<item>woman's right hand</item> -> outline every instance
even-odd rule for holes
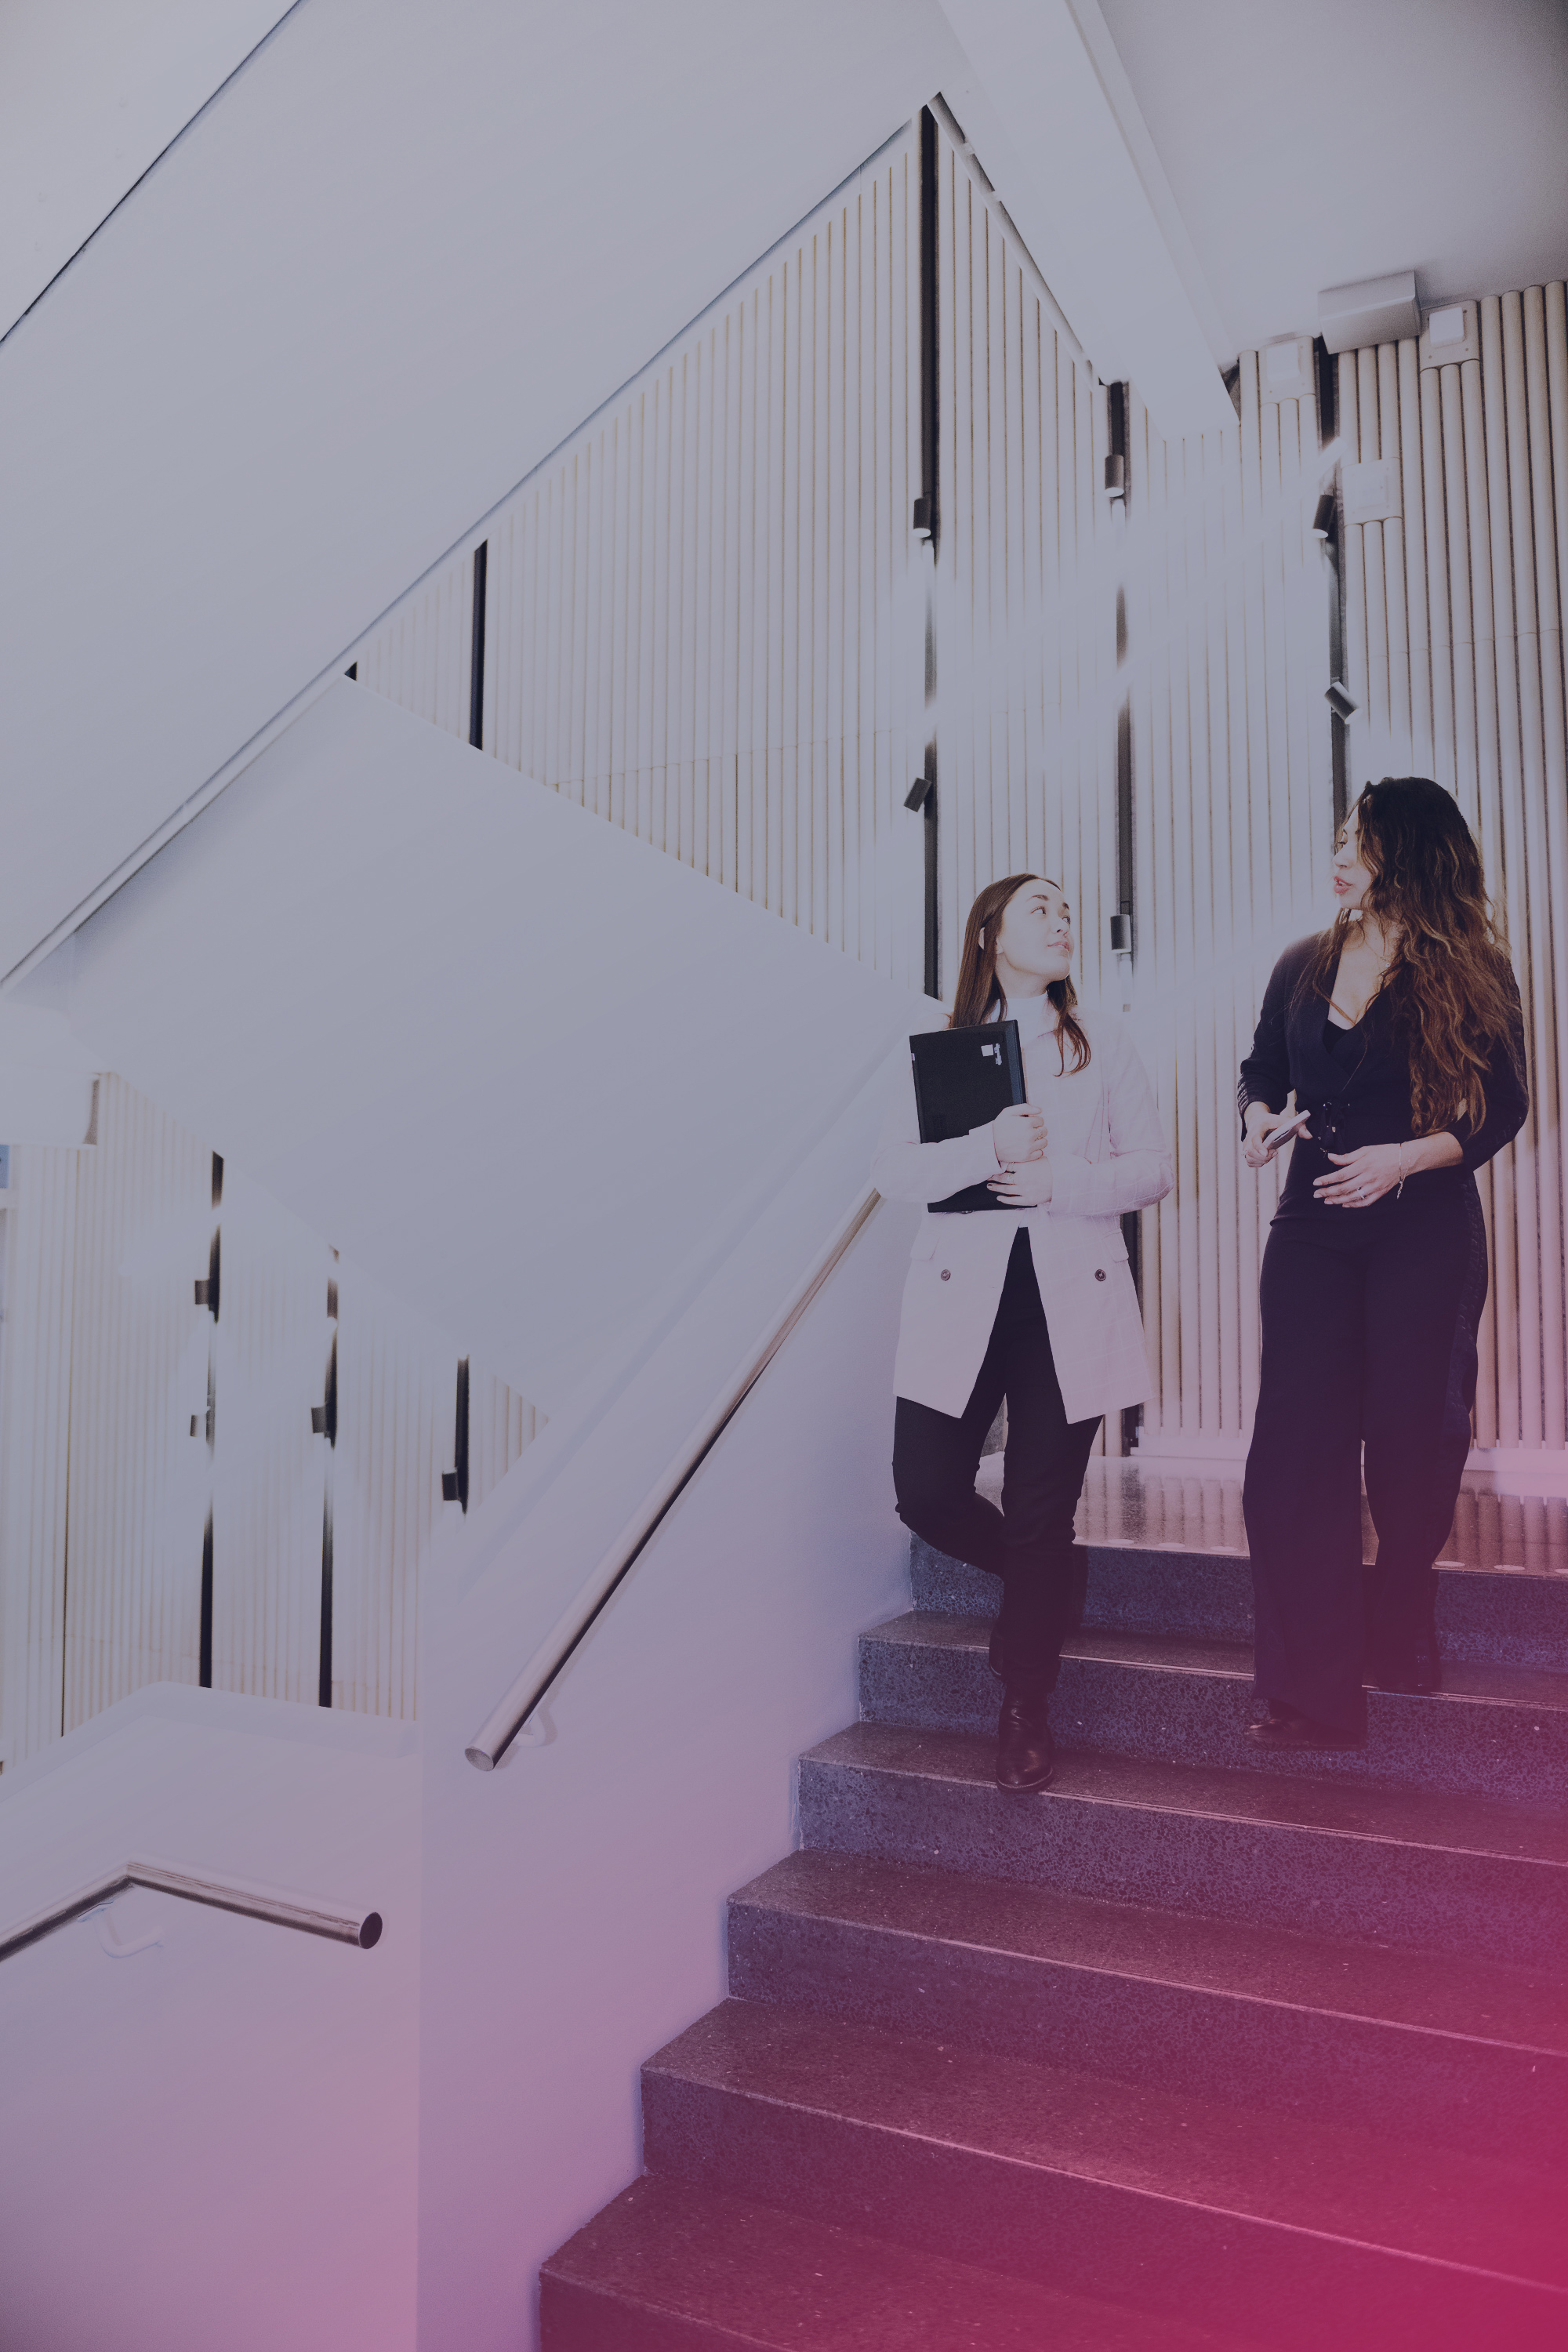
[[[1042,1112],[1032,1105],[1012,1106],[999,1114],[993,1123],[993,1139],[998,1163],[1003,1168],[1017,1166],[1044,1156],[1047,1143],[1047,1130]]]
[[[1284,1120],[1284,1111],[1276,1111],[1263,1104],[1255,1102],[1248,1105],[1245,1117],[1244,1160],[1248,1168],[1258,1170],[1269,1164],[1270,1155],[1265,1148],[1267,1136]]]

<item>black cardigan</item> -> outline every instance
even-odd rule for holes
[[[1295,1141],[1278,1215],[1346,1214],[1318,1201],[1311,1188],[1318,1178],[1333,1171],[1328,1152],[1348,1153],[1369,1144],[1411,1141],[1409,1061],[1394,1031],[1389,1005],[1383,996],[1374,997],[1355,1029],[1340,1033],[1333,1053],[1323,1043],[1328,1004],[1315,991],[1295,1003],[1299,982],[1318,940],[1313,936],[1296,942],[1279,959],[1267,986],[1251,1051],[1241,1064],[1237,1099],[1244,1128],[1247,1106],[1258,1101],[1279,1110],[1293,1089],[1298,1108],[1311,1109],[1310,1134]],[[1474,1130],[1463,1118],[1448,1129],[1463,1149],[1460,1164],[1419,1173],[1421,1197],[1464,1183],[1519,1131],[1527,1114],[1522,1013],[1510,973],[1514,1024],[1510,1039],[1496,1046],[1485,1072],[1486,1116]],[[1392,1191],[1357,1214],[1390,1213],[1396,1196]]]

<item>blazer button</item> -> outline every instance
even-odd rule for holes
[[[1107,1278],[1106,1274],[1104,1269],[1096,1269],[1095,1274],[1095,1280],[1102,1282]]]
[[[951,1279],[951,1270],[943,1268],[941,1272],[941,1279],[944,1281]]]

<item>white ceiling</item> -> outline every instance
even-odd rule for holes
[[[286,11],[287,0],[5,0],[0,8],[0,336],[10,328],[157,157]]]
[[[1292,332],[1316,331],[1319,289],[1413,267],[1422,299],[1500,292],[1568,274],[1568,8],[1563,0],[1099,0],[1234,352]]]

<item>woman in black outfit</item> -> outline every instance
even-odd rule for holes
[[[1476,1331],[1487,1288],[1486,1240],[1474,1172],[1517,1133],[1527,1112],[1520,994],[1487,899],[1479,852],[1452,797],[1425,778],[1369,783],[1341,835],[1333,864],[1340,911],[1331,929],[1288,949],[1272,973],[1237,1090],[1247,1164],[1260,1168],[1289,1092],[1310,1118],[1298,1141],[1261,1264],[1261,1383],[1243,1496],[1255,1586],[1256,1690],[1270,1711],[1247,1735],[1266,1748],[1358,1747],[1365,1738],[1364,1674],[1378,1688],[1422,1693],[1438,1688],[1434,1562],[1449,1528],[1468,1452],[1477,1377]],[[1363,1444],[1366,1496],[1379,1542],[1375,1567],[1363,1574],[1360,1510]]]

